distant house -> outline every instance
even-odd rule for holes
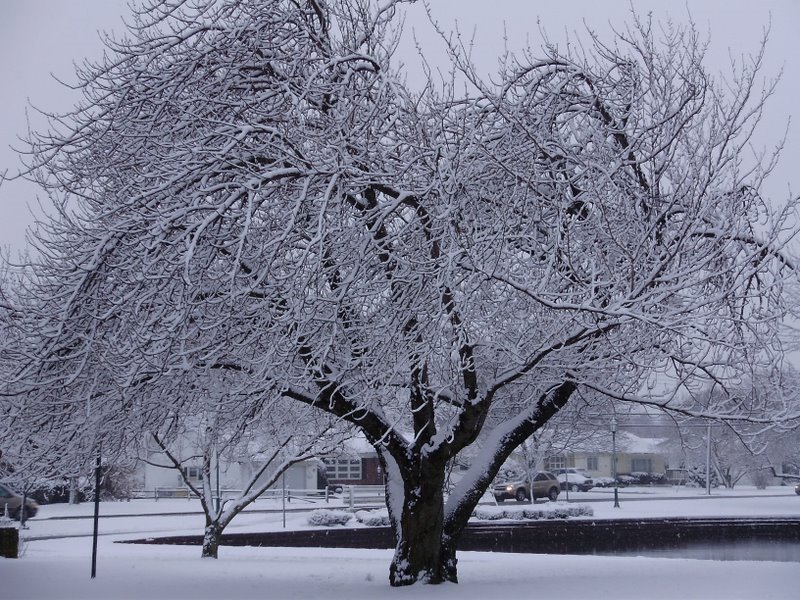
[[[327,483],[333,485],[382,485],[385,480],[378,456],[373,447],[362,437],[354,437],[346,442],[339,453],[295,464],[285,474],[285,488],[292,490],[303,490],[320,489]],[[137,470],[138,489],[145,495],[169,495],[172,489],[176,495],[185,496],[187,487],[179,473],[151,437],[147,442],[147,458],[139,463]],[[222,459],[219,464],[219,489],[234,491],[243,489],[253,475],[262,465],[258,460],[242,460],[233,462]],[[187,477],[192,484],[201,485],[203,476],[202,459],[190,439],[170,449],[181,462]],[[211,465],[212,489],[216,488],[217,465]],[[282,479],[272,489],[280,489],[284,484]]]
[[[667,453],[664,447],[665,439],[657,438],[643,438],[628,432],[619,432],[616,436],[616,475],[628,475],[635,473],[667,474]],[[578,445],[574,445],[571,451],[548,457],[545,462],[545,470],[570,467],[583,469],[594,477],[613,477],[613,445],[610,433],[596,436]]]
[[[385,480],[378,456],[373,447],[362,436],[356,436],[346,442],[341,452],[336,455],[324,457],[322,460],[325,465],[327,479],[329,485],[382,485]]]
[[[186,495],[187,487],[180,473],[167,458],[155,442],[148,436],[146,443],[146,457],[138,463],[136,471],[137,489],[144,495]],[[219,490],[239,491],[244,488],[263,463],[256,459],[233,461],[221,459],[217,470],[217,464],[212,464],[211,473],[211,481],[212,489],[217,487],[217,473],[219,473]],[[285,476],[273,488],[279,489],[285,485],[286,489],[295,490],[319,489],[321,483],[319,475],[320,463],[316,459],[294,464],[286,471]],[[202,460],[193,444],[188,440],[184,440],[170,449],[181,463],[188,480],[194,485],[202,485],[203,472]]]

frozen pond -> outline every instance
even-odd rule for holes
[[[707,542],[689,542],[672,548],[639,550],[633,551],[597,552],[598,555],[631,557],[636,556],[663,558],[712,560],[725,561],[765,561],[800,562],[800,542],[789,540],[744,540],[742,541]]]

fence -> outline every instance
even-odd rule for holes
[[[327,501],[333,496],[333,492],[327,489],[284,489],[268,489],[260,495],[258,499],[269,499],[280,500],[284,495],[287,501],[298,500],[323,499]],[[198,495],[190,488],[185,487],[157,487],[151,490],[134,490],[131,494],[131,499],[152,499],[157,501],[161,499],[197,499]],[[223,500],[237,498],[241,495],[242,489],[223,489],[218,493]],[[213,498],[217,498],[216,489],[212,493]]]
[[[385,487],[382,485],[352,485],[350,486],[342,486],[342,495],[347,503],[349,508],[352,509],[357,505],[368,504],[385,504]]]
[[[356,505],[371,504],[385,504],[385,489],[383,485],[332,485],[324,489],[269,489],[260,495],[259,499],[279,500],[285,498],[287,502],[297,500],[310,502],[322,499],[327,503],[332,498],[341,498],[352,510]],[[192,500],[198,497],[191,488],[185,487],[157,487],[151,490],[135,490],[131,496],[135,499],[183,499]],[[242,490],[237,489],[221,489],[220,496],[223,500],[240,497]],[[212,495],[216,499],[216,491]]]

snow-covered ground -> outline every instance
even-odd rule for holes
[[[201,533],[202,516],[177,514],[197,510],[196,502],[183,500],[138,501],[102,504],[97,579],[90,580],[91,537],[40,539],[51,536],[90,534],[91,520],[84,517],[92,514],[92,504],[44,506],[22,535],[36,540],[23,543],[23,555],[19,560],[0,559],[0,599],[77,598],[84,600],[114,598],[237,598],[300,599],[452,598],[531,597],[643,599],[648,598],[800,598],[796,562],[737,562],[629,557],[521,555],[468,552],[459,553],[460,585],[391,589],[386,582],[391,551],[328,549],[222,547],[218,561],[200,559],[198,547],[115,544],[116,540],[144,535]],[[571,494],[571,500],[589,500],[597,518],[675,516],[800,516],[800,498],[789,488],[772,488],[763,492],[745,488],[731,492],[714,490],[711,498],[704,497],[701,490],[663,489],[622,490],[620,509],[613,508],[610,491]],[[283,528],[283,514],[256,511],[280,507],[279,501],[260,502],[233,522],[229,531],[269,531]],[[305,528],[307,513],[287,512],[286,529]]]

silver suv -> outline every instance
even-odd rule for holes
[[[514,499],[519,502],[531,499],[531,486],[529,482],[524,479],[515,480],[500,482],[495,484],[493,490],[495,498],[498,502],[502,502],[507,499]],[[546,472],[539,472],[534,476],[533,483],[533,498],[547,498],[552,501],[556,500],[559,494],[559,483],[556,477],[552,473]]]

